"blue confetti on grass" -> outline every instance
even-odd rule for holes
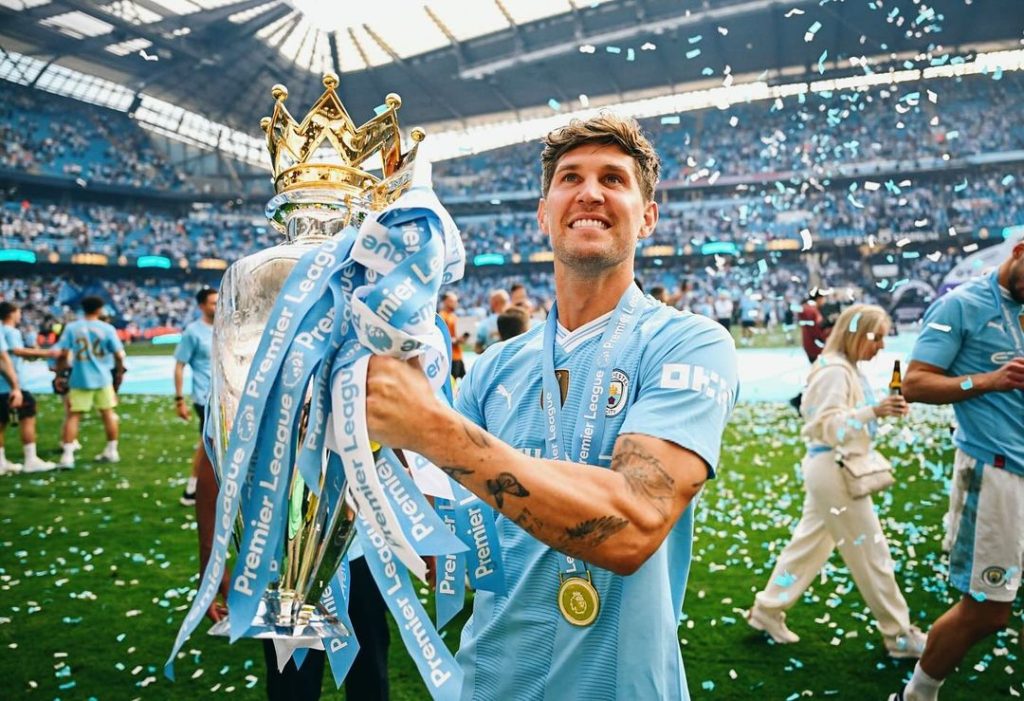
[[[686,52],[686,58],[691,59],[695,58],[701,54],[701,49],[696,48]]]

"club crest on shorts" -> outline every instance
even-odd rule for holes
[[[982,580],[987,586],[996,587],[1004,585],[1006,581],[1006,577],[1007,573],[1005,569],[1001,567],[994,566],[986,568],[981,575]]]
[[[608,394],[606,402],[605,413],[607,417],[612,417],[618,415],[623,409],[626,403],[625,399],[628,394],[630,380],[623,370],[616,369],[611,372],[611,380],[609,385]]]

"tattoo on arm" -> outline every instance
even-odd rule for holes
[[[532,536],[537,537],[541,528],[543,528],[543,523],[536,518],[528,508],[524,507],[519,514],[513,520],[515,523]]]
[[[667,516],[670,511],[674,495],[675,481],[663,467],[658,459],[643,449],[639,442],[624,437],[611,463],[611,469],[623,475],[632,494],[646,498],[663,516]],[[703,483],[697,483],[695,487]]]
[[[572,556],[585,558],[592,553],[592,549],[597,547],[610,537],[625,528],[629,523],[627,519],[609,515],[584,521],[565,529],[551,545],[557,550]],[[536,518],[529,508],[525,507],[512,520],[531,536],[540,539],[547,525]]]
[[[504,505],[504,495],[507,494],[518,497],[527,497],[530,493],[518,480],[512,473],[506,472],[502,472],[498,474],[496,479],[488,479],[486,482],[487,490],[494,498],[496,505],[501,509]]]
[[[452,479],[461,483],[462,478],[463,478],[474,473],[474,471],[470,469],[456,466],[440,466],[440,469]]]
[[[598,546],[611,536],[625,528],[630,522],[626,519],[609,515],[581,522],[565,530],[565,534],[558,549],[572,553],[585,552]]]

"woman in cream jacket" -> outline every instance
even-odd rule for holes
[[[891,324],[884,310],[875,305],[852,305],[841,314],[809,376],[800,409],[806,421],[802,434],[808,446],[802,465],[806,494],[802,515],[791,540],[779,556],[765,589],[757,594],[747,618],[749,625],[768,634],[776,643],[796,643],[800,638],[785,625],[785,611],[795,604],[837,548],[858,589],[877,620],[887,650],[891,657],[918,658],[924,649],[925,635],[910,623],[908,606],[895,580],[890,550],[870,496],[851,499],[836,460],[837,448],[845,455],[864,455],[870,452],[878,417],[904,417],[910,409],[901,395],[890,396],[877,403],[864,375],[857,369],[858,362],[871,360],[883,346]]]

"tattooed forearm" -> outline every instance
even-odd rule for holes
[[[606,516],[587,520],[565,529],[559,534],[548,529],[547,525],[536,517],[528,508],[524,507],[512,520],[525,531],[534,537],[549,542],[554,549],[571,556],[585,559],[593,554],[593,550],[610,537],[625,528],[629,523],[627,519],[613,516]],[[544,537],[546,531],[554,536],[550,541]]]
[[[545,525],[535,517],[529,509],[524,507],[517,516],[513,518],[514,522],[532,536],[537,537]]]
[[[626,519],[610,515],[584,521],[566,529],[559,548],[561,550],[578,553],[585,552],[597,547],[611,536],[625,528],[630,522]]]
[[[644,450],[639,443],[628,438],[623,438],[617,448],[611,464],[611,469],[623,475],[631,492],[648,500],[662,516],[667,516],[671,509],[674,496],[675,481],[662,466],[659,460]]]
[[[519,497],[527,497],[530,493],[518,480],[512,473],[506,472],[502,472],[497,475],[496,479],[488,479],[486,482],[488,493],[493,497],[498,508],[504,507],[504,494]]]
[[[451,478],[456,481],[461,483],[462,479],[463,478],[474,473],[473,470],[456,466],[440,466],[440,469]]]
[[[477,448],[486,448],[490,447],[490,442],[487,433],[468,421],[463,420],[463,428],[466,436]]]

